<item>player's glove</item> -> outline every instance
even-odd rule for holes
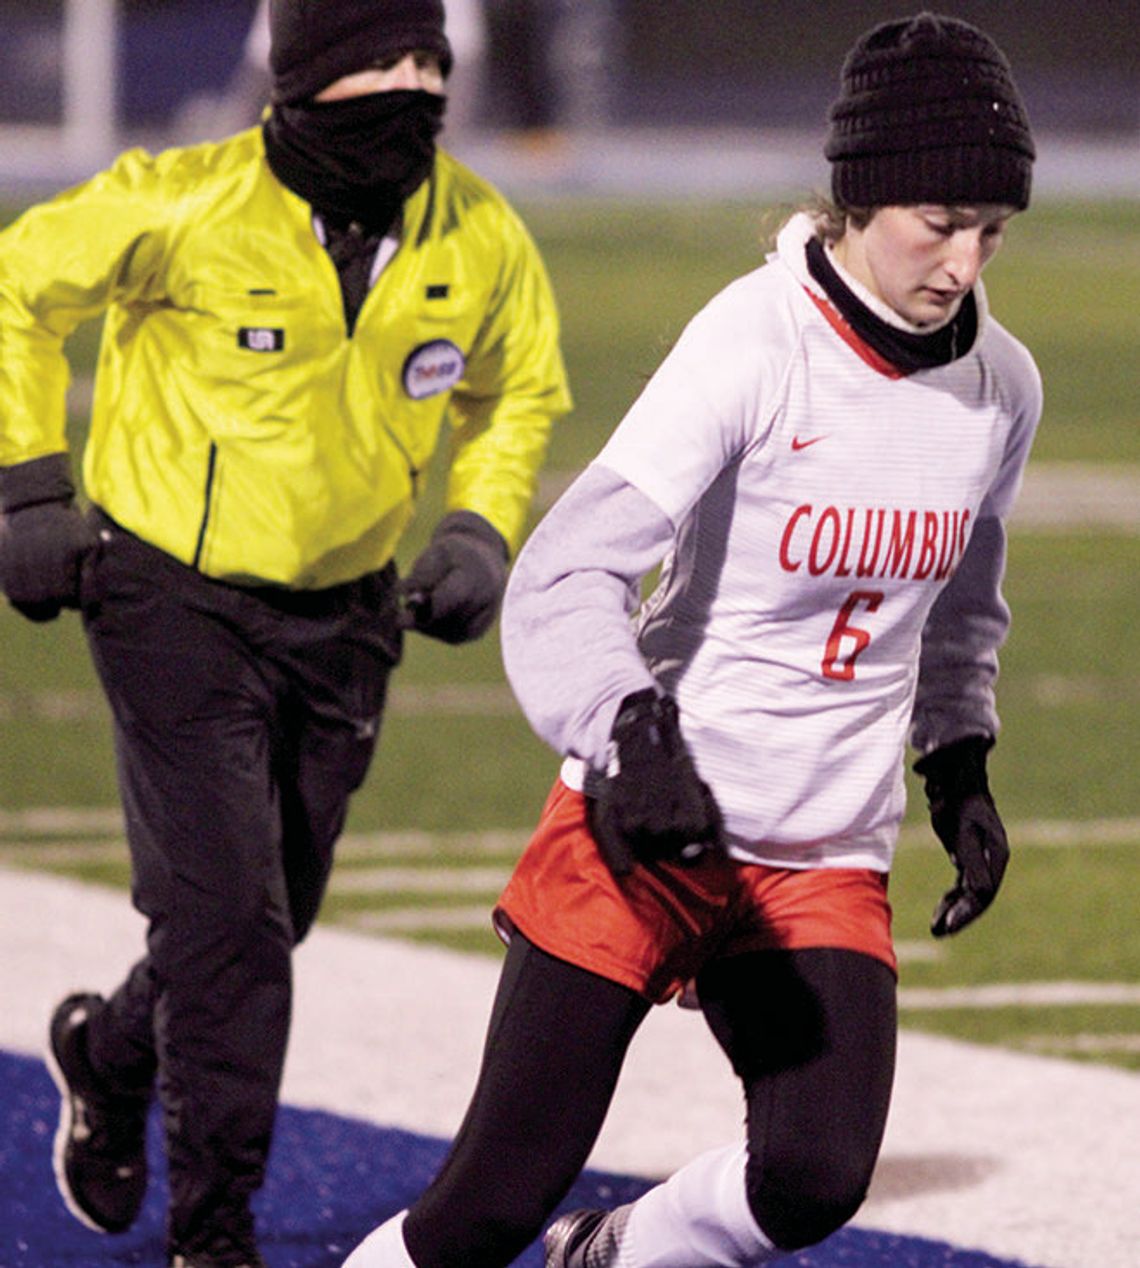
[[[428,545],[415,561],[400,587],[405,626],[448,643],[457,644],[478,638],[492,625],[506,585],[508,550],[502,535],[484,518],[470,511],[455,511],[445,516],[438,524]]]
[[[76,505],[67,456],[61,452],[0,469],[0,588],[16,610],[32,621],[43,622],[56,618],[63,607],[76,608],[80,606],[80,586],[83,561],[96,545],[96,536]]]
[[[701,780],[681,734],[676,704],[669,696],[659,696],[652,687],[627,695],[621,702],[610,734],[607,771],[587,801],[589,827],[610,870],[619,877],[631,871],[636,861],[694,862],[710,848],[721,848],[722,816],[709,786]]]
[[[996,896],[1009,860],[1007,837],[990,792],[986,771],[986,756],[994,741],[990,736],[970,736],[934,750],[916,762],[913,769],[924,779],[932,826],[957,869],[957,882],[939,901],[930,929],[935,938],[958,932],[985,911]]]

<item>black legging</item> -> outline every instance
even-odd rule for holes
[[[775,1244],[789,1249],[818,1242],[851,1217],[863,1198],[881,1144],[893,1078],[896,1020],[894,975],[881,961],[848,950],[749,953],[709,965],[697,985],[706,1019],[745,1086],[748,1128],[748,1195],[757,1222]],[[535,1239],[582,1169],[602,1126],[627,1049],[649,1006],[636,992],[546,954],[516,932],[512,938],[491,1017],[482,1067],[470,1107],[442,1170],[407,1215],[403,1236],[418,1268],[503,1268]]]

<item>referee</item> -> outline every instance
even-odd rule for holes
[[[99,1232],[123,1232],[136,1218],[146,1192],[145,1120],[153,1095],[161,1101],[170,1179],[167,1257],[178,1268],[261,1266],[250,1202],[264,1178],[290,1021],[291,952],[316,919],[349,801],[373,758],[388,680],[408,628],[455,645],[482,635],[493,621],[553,420],[570,408],[553,296],[534,242],[498,192],[436,146],[451,59],[441,0],[275,0],[271,12],[272,102],[260,125],[219,142],[151,154],[132,149],[92,180],[28,211],[0,236],[0,584],[11,605],[35,622],[78,608],[111,710],[132,867],[132,900],[149,921],[144,954],[108,999],[82,990],[62,1001],[50,1022],[51,1063],[62,1094],[55,1172],[73,1215]],[[91,508],[77,508],[65,433],[66,337],[84,319],[105,318],[82,473]],[[445,510],[426,548],[400,581],[392,557],[413,515],[441,432],[450,451]]]

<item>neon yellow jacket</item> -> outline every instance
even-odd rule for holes
[[[87,494],[125,528],[214,578],[314,589],[352,579],[389,561],[410,518],[445,417],[453,430],[445,509],[472,509],[517,545],[552,420],[570,407],[556,309],[542,261],[524,227],[499,193],[443,151],[431,176],[406,203],[400,247],[373,285],[349,337],[336,269],[315,235],[310,206],[282,186],[268,169],[259,127],[221,142],[159,153],[126,152],[105,173],[25,213],[0,236],[0,466],[65,450],[66,337],[83,320],[106,313],[83,469]]]

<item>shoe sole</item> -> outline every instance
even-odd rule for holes
[[[73,1124],[72,1100],[69,1085],[56,1057],[53,1046],[49,1043],[45,1053],[45,1063],[60,1095],[61,1102],[59,1120],[53,1143],[53,1168],[57,1188],[70,1214],[90,1230],[106,1235],[113,1231],[92,1218],[80,1205],[72,1193],[66,1174],[65,1155]]]

